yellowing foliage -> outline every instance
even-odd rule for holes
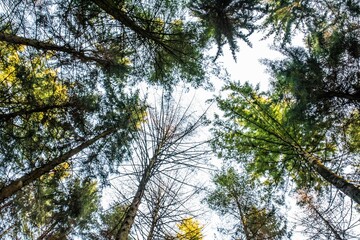
[[[6,99],[6,105],[0,107],[15,110],[19,110],[32,105],[38,106],[53,105],[59,105],[68,102],[67,87],[59,81],[56,70],[48,68],[44,65],[45,60],[50,57],[49,54],[45,56],[36,56],[30,59],[22,56],[25,50],[25,47],[14,47],[0,42],[0,91],[2,95],[0,98]],[[38,114],[37,118],[41,121],[42,116]]]
[[[176,236],[178,240],[202,240],[203,238],[202,230],[203,228],[198,221],[190,217],[190,218],[183,219],[180,224],[176,224],[179,229],[179,231]]]
[[[46,175],[41,176],[40,180],[49,180],[53,179],[55,175],[59,177],[61,179],[68,178],[66,177],[70,176],[70,170],[69,172],[70,166],[71,165],[67,162],[63,162],[57,166],[50,172]]]

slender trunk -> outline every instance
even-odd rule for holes
[[[349,182],[342,177],[338,175],[328,168],[323,164],[320,158],[303,150],[299,147],[295,147],[298,153],[304,157],[310,165],[314,168],[317,173],[334,186],[339,190],[348,196],[357,203],[360,204],[360,189],[353,184]]]
[[[58,223],[56,220],[55,222],[51,224],[51,226],[46,229],[37,239],[38,240],[42,240],[49,237],[48,234],[55,228]]]
[[[159,217],[158,218],[159,214],[161,201],[161,192],[159,187],[158,192],[158,197],[157,197],[154,210],[152,212],[152,219],[151,224],[147,238],[147,240],[152,240],[154,238],[154,234],[155,228],[157,224]]]
[[[105,131],[91,139],[86,141],[73,149],[43,165],[35,169],[21,177],[13,181],[5,187],[1,188],[0,193],[0,202],[4,201],[7,198],[11,196],[24,187],[30,184],[34,181],[40,178],[44,174],[48,173],[58,165],[65,162],[72,157],[78,153],[91,145],[100,139],[104,138],[117,130],[116,128],[112,128]]]
[[[3,228],[2,231],[0,234],[0,239],[4,239],[2,238],[5,237],[8,232],[10,232],[10,230],[16,227],[16,224],[15,223],[13,224],[6,229],[4,230]]]
[[[128,240],[128,236],[130,232],[130,230],[134,222],[135,217],[136,217],[139,206],[145,190],[146,182],[144,181],[145,182],[141,182],[133,199],[130,206],[129,206],[127,211],[126,214],[123,219],[119,230],[116,237],[116,240]]]
[[[130,232],[131,228],[133,224],[139,208],[142,199],[144,195],[145,189],[151,177],[151,173],[156,163],[157,159],[157,155],[158,151],[156,151],[156,153],[151,159],[148,166],[146,167],[141,179],[135,195],[122,221],[120,228],[116,237],[116,240],[128,240],[128,236]]]
[[[156,159],[155,155],[150,161],[143,174],[138,187],[135,195],[123,219],[120,227],[116,237],[116,240],[128,240],[128,237],[136,216],[142,199],[144,195],[145,189],[151,177],[151,173],[155,164],[157,159]]]
[[[5,209],[13,204],[13,201],[9,201],[0,206],[0,213],[1,215],[1,211],[4,209]]]
[[[343,240],[340,236],[338,232],[337,232],[329,221],[324,218],[324,217],[316,208],[312,203],[308,203],[309,206],[311,210],[313,210],[316,214],[316,215],[320,217],[320,218],[325,224],[334,235],[335,237],[335,239],[339,240]]]
[[[250,234],[248,230],[248,227],[246,222],[246,218],[242,210],[242,206],[238,198],[239,197],[234,194],[233,195],[233,196],[235,200],[239,213],[240,217],[240,220],[244,230],[245,238],[246,240],[250,240],[251,239]]]
[[[41,106],[36,108],[30,109],[23,109],[10,113],[0,114],[0,120],[5,121],[7,121],[17,116],[41,112],[45,112],[49,110],[56,109],[62,109],[68,107],[72,106],[71,105],[70,103],[65,103],[67,104],[57,105]]]
[[[0,32],[0,41],[3,41],[12,44],[24,45],[33,47],[37,49],[43,50],[56,51],[62,52],[70,54],[76,58],[86,62],[91,61],[93,61],[103,66],[115,65],[117,64],[111,61],[111,60],[87,55],[82,51],[76,50],[76,49],[69,46],[61,46],[48,42],[44,42],[37,40],[18,36],[11,34]]]

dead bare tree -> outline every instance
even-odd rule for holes
[[[303,190],[298,190],[298,204],[305,209],[304,216],[298,219],[298,224],[303,227],[302,233],[309,239],[335,239],[339,240],[350,239],[356,239],[359,233],[356,229],[360,226],[360,219],[358,213],[356,213],[353,202],[354,201],[346,199],[342,193],[338,191],[334,191],[330,190],[326,197],[317,197],[314,193]]]
[[[152,235],[156,234],[157,229],[160,219],[160,214],[166,207],[169,210],[167,218],[171,219],[170,214],[174,209],[170,210],[170,206],[176,204],[181,207],[181,203],[176,194],[186,185],[191,185],[188,179],[184,177],[186,173],[204,165],[204,161],[208,152],[206,145],[206,140],[200,140],[195,134],[198,129],[205,124],[204,113],[197,117],[195,113],[191,111],[191,104],[185,108],[180,105],[181,99],[177,101],[170,97],[163,94],[159,103],[152,108],[148,108],[143,124],[139,126],[139,131],[133,134],[134,140],[129,149],[132,154],[130,161],[122,168],[123,175],[118,178],[120,186],[124,186],[124,177],[130,179],[132,189],[136,189],[131,198],[126,199],[123,205],[127,206],[125,211],[120,220],[113,235],[114,239],[127,240],[131,230],[135,222],[135,217],[141,215],[142,205],[140,204],[150,200],[154,205],[146,211],[150,211],[149,227],[146,234],[148,239],[152,239]],[[118,191],[124,196],[124,188]],[[118,185],[114,180],[113,185]]]

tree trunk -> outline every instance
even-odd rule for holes
[[[154,210],[152,212],[152,219],[151,224],[147,238],[147,240],[153,240],[154,236],[155,226],[156,228],[159,218],[159,213],[161,206],[161,191],[159,186],[158,191],[158,195],[156,200],[157,200],[155,204]]]
[[[121,225],[117,234],[116,239],[117,240],[128,240],[128,237],[136,216],[142,199],[144,195],[145,189],[151,177],[151,173],[156,162],[156,157],[153,157],[150,161],[144,172],[140,181],[140,183],[137,189],[137,191],[121,223]]]
[[[236,203],[237,208],[238,208],[241,224],[243,227],[245,236],[245,240],[249,240],[251,239],[247,223],[246,222],[246,217],[244,213],[243,214],[243,209],[242,204],[241,204],[239,199],[235,191],[232,191],[230,188],[230,191]]]
[[[33,170],[29,173],[13,181],[9,184],[0,190],[0,202],[4,201],[7,198],[11,196],[24,187],[30,184],[34,181],[40,178],[44,174],[48,173],[58,165],[65,162],[72,157],[78,153],[91,145],[100,139],[104,138],[117,130],[116,128],[112,128],[105,131],[91,139],[86,141],[73,149],[58,157],[54,159],[40,167]]]
[[[70,103],[64,103],[66,104],[56,105],[41,106],[31,109],[22,109],[14,112],[2,114],[0,114],[0,119],[3,121],[7,121],[20,115],[24,115],[36,113],[41,112],[46,112],[49,110],[58,109],[62,109],[68,107],[72,106],[71,105]]]
[[[305,160],[309,163],[311,167],[313,167],[318,174],[323,177],[326,181],[330,183],[334,186],[339,190],[348,196],[357,203],[360,204],[360,189],[355,186],[355,185],[347,181],[342,177],[338,175],[328,168],[322,163],[321,159],[316,156],[305,151],[299,147],[295,147],[295,148],[300,155],[304,157]]]
[[[321,217],[320,218],[334,235],[335,235],[335,239],[338,240],[343,240],[340,236],[338,232],[337,232],[329,221],[325,219],[322,215],[310,201],[308,204],[311,210],[313,210],[317,216]]]
[[[0,232],[0,239],[3,239],[4,235],[5,237],[7,233],[11,231],[10,230],[16,227],[16,224],[15,223],[13,224],[7,228],[6,229],[2,228],[2,230],[1,228],[2,232]]]
[[[57,51],[66,53],[70,54],[76,58],[86,62],[92,61],[97,63],[101,65],[101,66],[118,65],[110,60],[111,59],[107,59],[86,55],[83,51],[79,51],[69,46],[61,46],[48,42],[44,42],[37,40],[18,36],[6,33],[0,32],[0,41],[2,41],[6,42],[10,44],[24,45],[33,47],[40,50],[44,50]]]

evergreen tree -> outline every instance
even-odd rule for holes
[[[202,50],[205,43],[199,40],[197,28],[184,18],[185,6],[177,1],[155,1],[144,4],[140,1],[125,1],[121,2],[112,0],[86,1],[82,0],[72,1],[45,1],[34,3],[19,0],[15,2],[5,0],[4,9],[0,17],[2,20],[0,40],[9,44],[24,45],[34,48],[41,52],[53,51],[54,55],[52,63],[64,72],[74,74],[77,81],[85,82],[85,77],[78,72],[84,71],[91,72],[93,76],[85,76],[87,81],[95,81],[95,76],[102,77],[101,73],[109,74],[123,79],[131,69],[132,81],[144,80],[154,83],[159,83],[170,87],[180,79],[199,85],[204,82],[204,73],[202,66],[204,60]]]
[[[230,222],[230,219],[234,220],[234,226],[229,229],[224,226],[218,227],[227,235],[237,239],[244,239],[248,240],[253,239],[283,239],[286,235],[286,222],[283,222],[273,206],[270,204],[268,192],[266,194],[266,189],[262,189],[257,181],[238,174],[234,168],[229,168],[215,175],[213,180],[215,184],[215,189],[211,191],[206,200],[210,207],[211,208],[219,212],[223,218]]]
[[[99,197],[97,193],[97,188],[96,183],[88,180],[72,179],[59,169],[46,176],[41,180],[37,182],[20,194],[13,201],[10,208],[2,209],[1,214],[2,218],[1,227],[8,227],[7,231],[4,231],[2,237],[16,239],[28,238],[33,239],[67,239],[82,232],[85,232],[88,226],[93,220],[94,212],[97,210]]]
[[[298,48],[285,48],[281,51],[287,57],[283,60],[279,61],[267,61],[270,72],[273,76],[272,86],[276,97],[280,100],[284,98],[293,99],[295,102],[292,107],[293,121],[297,120],[315,122],[324,122],[338,123],[360,109],[360,94],[359,61],[360,57],[359,53],[360,45],[358,41],[358,31],[345,29],[333,29],[323,33],[319,32],[313,33],[308,37],[308,49]]]
[[[256,21],[260,19],[265,11],[265,8],[261,5],[261,1],[253,0],[213,0],[209,1],[203,0],[191,1],[190,8],[196,17],[200,18],[204,29],[204,35],[208,35],[215,40],[218,47],[218,51],[214,60],[222,53],[222,48],[226,43],[228,43],[234,59],[236,60],[235,54],[238,49],[236,37],[244,41],[250,46],[252,46],[248,38],[258,27]]]
[[[124,240],[129,238],[132,234],[136,220],[144,209],[140,206],[143,204],[150,204],[146,201],[151,193],[149,189],[159,188],[163,188],[162,180],[169,179],[167,180],[181,181],[181,172],[190,168],[195,168],[201,164],[207,149],[203,149],[204,141],[196,141],[193,137],[196,130],[205,123],[203,116],[195,118],[194,113],[190,111],[190,106],[184,109],[169,96],[162,96],[159,105],[154,108],[149,108],[146,114],[144,123],[140,125],[139,131],[135,132],[133,137],[134,141],[130,147],[132,155],[130,157],[130,170],[124,166],[124,176],[122,177],[122,182],[126,181],[123,177],[130,177],[131,187],[130,185],[131,192],[126,194],[125,190],[119,191],[125,199],[126,210],[122,217],[118,219],[118,228],[114,238]],[[164,209],[157,210],[152,207],[149,209],[152,215],[159,211],[165,214],[171,209],[175,210],[171,204],[167,204]],[[162,196],[169,196],[172,204],[180,204],[176,200],[177,196],[172,196],[174,189],[165,189],[167,190]],[[161,223],[156,219],[152,219],[154,227]],[[151,233],[151,225],[148,232],[144,231],[146,225],[142,227],[145,235]],[[164,219],[171,218],[172,214],[169,216],[163,216]],[[179,194],[181,189],[177,188],[176,194]],[[166,223],[163,228],[167,228]],[[160,207],[161,203],[157,203]]]
[[[236,83],[228,85],[225,89],[232,91],[227,99],[217,99],[219,106],[225,113],[225,120],[217,119],[216,124],[214,145],[219,155],[228,158],[233,158],[244,164],[248,172],[255,176],[264,176],[273,184],[278,184],[283,182],[286,176],[290,176],[295,181],[299,187],[314,187],[321,188],[321,185],[331,184],[356,202],[360,202],[360,191],[359,187],[338,174],[347,166],[354,172],[356,168],[351,161],[335,161],[344,157],[341,151],[342,144],[337,145],[337,135],[330,139],[331,134],[329,130],[320,125],[309,129],[306,124],[289,121],[286,114],[291,105],[288,101],[275,102],[264,93],[260,94],[248,84],[242,86]],[[350,154],[346,157],[353,157],[356,163],[356,156]],[[336,167],[336,171],[331,169],[331,164]],[[336,166],[337,163],[345,164]]]

